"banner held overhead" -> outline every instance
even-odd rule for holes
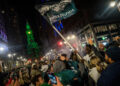
[[[77,10],[73,1],[74,0],[59,0],[57,1],[53,1],[45,3],[41,5],[37,5],[36,8],[41,14],[43,16],[47,19],[50,19],[48,20],[52,23],[58,22],[57,21],[65,19],[73,15],[77,12]]]

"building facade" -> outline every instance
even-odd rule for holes
[[[87,25],[83,28],[77,33],[79,37],[80,41],[81,48],[82,50],[87,43],[88,43],[88,39],[91,38],[92,38],[93,41],[95,46],[98,48],[98,44],[101,43],[105,45],[106,45],[111,42],[112,42],[114,37],[119,36],[120,36],[120,21],[111,21],[107,22],[103,22],[93,23]]]

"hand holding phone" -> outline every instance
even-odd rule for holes
[[[48,76],[51,82],[51,84],[57,84],[57,80],[55,76],[53,75],[55,74],[48,74]]]
[[[63,85],[60,81],[58,77],[56,77],[57,83],[58,84],[54,84],[51,86],[63,86]]]

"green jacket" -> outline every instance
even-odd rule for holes
[[[46,83],[43,84],[39,86],[52,86]]]

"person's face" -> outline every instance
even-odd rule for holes
[[[40,77],[38,78],[40,85],[44,83],[44,81],[42,77]]]
[[[66,59],[64,56],[60,56],[60,60],[65,61]]]
[[[103,44],[99,44],[99,46],[100,50],[104,50],[104,45]]]
[[[100,59],[98,58],[94,58],[96,59],[93,59],[89,62],[93,65],[96,65],[100,63]]]
[[[53,67],[52,65],[50,71],[53,72]]]

